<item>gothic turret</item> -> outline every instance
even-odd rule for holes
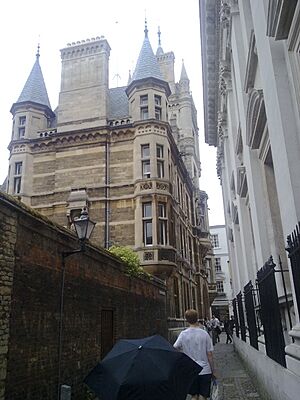
[[[9,171],[7,183],[7,192],[21,197],[22,201],[29,204],[32,191],[33,156],[28,144],[30,139],[36,139],[40,137],[41,131],[45,131],[50,127],[55,115],[51,109],[49,100],[41,68],[39,62],[40,55],[38,46],[35,62],[18,100],[11,106],[11,112],[13,115],[13,125],[11,142],[9,146],[10,152],[9,167]]]
[[[131,108],[130,112],[134,121],[140,120],[153,119],[167,121],[167,113],[166,102],[167,98],[171,93],[169,85],[163,77],[156,57],[152,49],[148,36],[147,22],[145,20],[145,35],[143,43],[131,81],[126,90],[127,95],[129,99],[129,103]]]
[[[13,133],[12,140],[16,140],[33,137],[36,137],[37,131],[40,130],[47,129],[50,125],[50,121],[54,118],[54,114],[51,108],[42,72],[39,61],[40,56],[39,51],[39,45],[38,47],[35,63],[34,64],[28,78],[18,99],[11,107],[11,112],[13,115]]]
[[[182,61],[182,65],[180,78],[179,82],[180,90],[183,92],[189,92],[190,90],[190,81],[187,74],[184,63],[183,59]]]

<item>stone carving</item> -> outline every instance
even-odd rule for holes
[[[146,183],[142,183],[140,186],[140,190],[147,190],[152,189],[152,182],[144,182]]]
[[[223,29],[228,28],[229,28],[230,24],[230,20],[231,16],[230,11],[230,6],[228,1],[224,0],[222,0],[221,4],[220,13],[220,25],[221,25]]]
[[[168,185],[165,183],[160,182],[156,182],[156,188],[159,190],[168,190]]]
[[[144,256],[143,257],[144,261],[149,261],[154,260],[154,252],[146,251],[148,252],[144,252]]]

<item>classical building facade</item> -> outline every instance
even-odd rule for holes
[[[204,99],[205,105],[205,139],[208,144],[217,147],[217,172],[222,184],[226,224],[233,281],[234,308],[239,338],[234,341],[237,347],[272,399],[293,399],[299,397],[300,381],[300,335],[299,312],[300,299],[299,228],[295,229],[300,219],[300,181],[299,177],[300,147],[299,79],[300,67],[300,3],[296,1],[254,0],[200,0],[201,39],[202,43]]]
[[[87,207],[91,218],[96,222],[93,238],[94,243],[108,249],[111,245],[123,245],[132,247],[138,254],[145,270],[168,282],[168,313],[173,327],[181,319],[186,308],[196,307],[201,315],[205,315],[209,297],[204,259],[210,247],[206,194],[199,189],[200,166],[197,115],[190,89],[190,82],[183,64],[179,82],[175,82],[174,69],[174,52],[163,52],[160,42],[155,56],[150,43],[146,25],[144,39],[134,72],[126,87],[109,88],[109,64],[110,46],[104,37],[72,43],[61,50],[62,68],[58,108],[52,110],[49,101],[39,61],[39,51],[29,77],[19,98],[12,106],[13,124],[12,139],[9,146],[10,156],[7,191],[61,225],[69,227],[82,208]]]
[[[232,314],[232,308],[231,304],[232,300],[232,284],[229,259],[227,238],[225,225],[214,225],[209,228],[211,237],[212,247],[213,246],[215,278],[217,295],[214,300],[211,306],[212,310],[212,314],[218,317],[222,322],[227,317]]]

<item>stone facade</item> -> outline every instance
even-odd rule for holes
[[[286,251],[287,239],[300,219],[300,190],[298,170],[300,157],[299,73],[300,69],[299,46],[300,35],[299,30],[300,4],[295,1],[257,0],[200,0],[201,33],[203,60],[206,143],[217,146],[217,170],[222,186],[229,251],[233,282],[233,295],[245,295],[247,283],[255,284],[258,270],[272,264],[271,253],[276,266],[277,272],[282,264],[283,274],[275,273],[275,277],[284,338],[282,366],[286,363],[289,370],[300,377],[300,359],[299,354],[300,336],[299,313],[295,288],[299,286],[298,279],[293,280],[291,265]],[[262,381],[274,382],[275,375],[278,383],[278,373],[280,369],[284,380],[285,374],[282,367],[278,365],[272,377],[272,362],[269,358],[270,365],[259,372]],[[268,344],[263,340],[264,336],[260,330],[258,339],[260,351],[268,351]],[[285,388],[280,388],[271,394],[272,399],[285,398]],[[298,397],[299,379],[294,378],[295,385],[287,398]],[[249,367],[255,370],[256,361],[249,356]],[[236,346],[244,352],[247,346]],[[256,313],[260,305],[256,302]],[[242,321],[242,312],[238,317]]]
[[[174,56],[172,52],[164,53],[160,45],[155,56],[145,27],[145,36],[136,67],[127,87],[109,88],[109,43],[102,37],[70,44],[61,51],[62,62],[61,87],[58,106],[54,114],[50,107],[39,64],[39,53],[30,76],[35,76],[36,80],[28,80],[20,97],[12,107],[14,133],[9,147],[11,152],[7,191],[61,225],[69,228],[73,219],[84,206],[88,207],[90,217],[97,223],[92,238],[96,244],[107,248],[114,244],[130,246],[139,254],[141,263],[146,271],[166,280],[169,292],[169,317],[181,321],[186,308],[197,307],[201,316],[208,314],[209,303],[202,301],[204,291],[208,290],[206,277],[205,256],[210,247],[208,235],[207,200],[199,188],[200,166],[197,116],[190,90],[190,83],[184,64],[179,82],[174,81]],[[38,99],[27,95],[33,87],[39,94]]]
[[[1,223],[0,236],[0,300],[0,400],[37,399],[56,399],[58,369],[58,356],[62,252],[78,248],[77,240],[71,232],[52,222],[31,209],[5,195],[0,194],[0,219]],[[166,292],[165,284],[157,279],[138,278],[126,275],[124,265],[109,253],[93,246],[87,245],[86,253],[82,254],[75,254],[65,259],[66,268],[64,298],[62,356],[62,383],[72,386],[72,399],[82,399],[84,390],[83,379],[118,339],[142,337],[158,333],[167,337]]]
[[[226,225],[216,225],[214,226],[210,226],[210,232],[212,239],[212,243],[214,256],[216,277],[215,278],[217,289],[217,295],[212,304],[212,313],[224,322],[225,317],[229,318],[229,314],[232,315],[232,306],[231,302],[233,297],[232,294],[232,282],[229,259],[226,230]]]

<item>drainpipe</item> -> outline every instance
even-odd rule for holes
[[[110,242],[109,233],[109,217],[110,213],[109,204],[109,194],[110,196],[109,189],[110,180],[109,173],[110,149],[110,144],[107,136],[105,146],[105,186],[104,190],[105,200],[105,209],[104,222],[105,220],[104,229],[104,248],[108,249],[109,247]]]

